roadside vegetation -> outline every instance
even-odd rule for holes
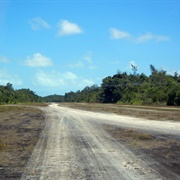
[[[14,106],[7,106],[1,105],[0,108],[0,179],[20,179],[25,166],[26,165],[37,142],[40,134],[44,126],[45,122],[45,118],[43,112],[39,109],[32,107],[23,106],[19,106],[12,105]]]
[[[36,93],[29,89],[21,89],[15,90],[12,84],[8,83],[4,86],[0,84],[0,104],[11,104],[24,103],[47,102],[75,102],[98,103],[109,103],[120,104],[135,105],[139,105],[172,106],[180,106],[180,75],[176,72],[172,75],[167,74],[167,72],[163,70],[157,70],[152,64],[150,67],[151,75],[147,76],[143,73],[139,74],[137,73],[138,67],[132,65],[132,73],[129,74],[125,72],[119,72],[111,77],[112,76],[105,77],[102,81],[101,86],[94,85],[86,87],[83,90],[75,92],[68,92],[63,95],[58,95],[56,94],[43,97],[36,95]]]
[[[64,93],[66,94],[64,96],[60,95],[51,95],[44,97],[44,100],[48,102],[77,102],[100,103],[112,103],[121,104],[142,105],[150,105],[167,106],[165,105],[172,106],[180,106],[180,75],[176,72],[172,75],[167,74],[167,72],[163,70],[158,70],[152,65],[150,65],[150,69],[151,73],[149,77],[142,73],[140,74],[137,73],[138,68],[132,64],[132,73],[128,74],[125,72],[119,72],[111,77],[111,75],[103,79],[101,86],[94,85],[89,87],[86,87],[81,91]]]
[[[172,179],[172,178],[171,174],[167,171],[164,170],[163,166],[178,176],[180,175],[180,170],[179,172],[180,166],[180,158],[179,154],[180,146],[180,141],[174,137],[172,136],[158,134],[160,135],[156,135],[145,132],[132,129],[124,129],[119,127],[106,124],[103,125],[104,130],[108,132],[111,136],[121,143],[128,147],[138,156],[146,156],[146,158],[152,159],[156,161],[159,165],[157,167],[162,175],[168,179]],[[124,166],[128,166],[128,163],[125,163]]]
[[[13,85],[11,83],[7,83],[5,86],[1,85],[0,86],[0,104],[10,104],[25,103],[44,102],[42,97],[39,96],[35,94],[36,93],[29,89],[24,89],[14,90]]]

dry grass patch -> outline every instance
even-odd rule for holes
[[[3,141],[3,140],[0,139],[0,153],[6,149],[6,145]]]
[[[156,147],[154,146],[155,142],[157,144],[155,136],[152,135],[147,133],[141,132],[131,129],[125,129],[114,126],[106,125],[105,125],[102,127],[116,139],[132,146],[135,146],[139,148],[152,148]]]
[[[143,133],[141,133],[137,131],[130,129],[125,129],[124,132],[125,136],[128,137],[133,138],[131,139],[144,140],[144,141],[147,140],[145,141],[149,140],[153,140],[155,137],[149,134]]]
[[[162,137],[160,136],[158,137],[154,135],[140,131],[139,131],[132,129],[126,129],[110,125],[103,125],[103,128],[109,133],[116,139],[130,145],[135,147],[136,148],[149,149],[164,148],[168,148],[175,147],[175,146],[180,148],[180,143],[178,140],[168,137]]]
[[[23,104],[23,103],[19,105],[27,106],[30,107],[28,106],[36,107],[37,106],[42,107],[46,107],[50,104],[42,102],[41,102],[30,102],[32,103],[27,103]]]
[[[0,179],[20,179],[23,169],[27,162],[39,138],[40,133],[43,128],[44,124],[44,116],[41,110],[33,107],[17,106],[0,106],[0,154],[1,152],[0,161]]]
[[[136,117],[153,120],[165,120],[180,121],[180,107],[174,107],[176,108],[170,107],[163,107],[143,106],[136,106],[126,105],[110,104],[90,103],[61,103],[58,105],[63,106],[65,106],[77,109],[87,110],[91,111],[104,112],[114,113],[120,115],[125,115],[129,116]]]
[[[180,176],[180,170],[179,172],[180,166],[180,141],[172,137],[161,135],[156,136],[151,134],[140,131],[139,131],[132,129],[124,129],[116,126],[112,126],[104,124],[103,127],[111,136],[121,143],[128,147],[132,150],[138,155],[142,156],[143,153],[151,159],[153,159],[158,162],[161,166],[156,167],[159,168],[161,173],[164,175],[164,171],[162,167],[165,167],[179,176]],[[169,176],[167,173],[166,175],[169,180]]]

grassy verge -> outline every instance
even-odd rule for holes
[[[31,103],[27,103],[23,104],[25,103],[21,104],[22,105],[27,106],[25,105],[29,106],[33,106],[33,107],[37,106],[44,107],[48,106],[48,103],[43,103],[33,102],[29,102]]]
[[[44,116],[42,111],[34,107],[21,106],[12,105],[14,106],[0,106],[0,179],[20,179],[23,169],[27,162],[39,138],[40,133],[44,126]]]
[[[169,171],[175,173],[178,177],[180,174],[180,170],[179,172],[180,166],[180,156],[179,152],[180,148],[180,142],[176,139],[172,137],[166,136],[161,136],[159,135],[158,137],[151,134],[131,129],[125,129],[114,126],[106,125],[106,123],[103,127],[110,135],[118,141],[124,144],[134,151],[137,155],[142,156],[142,154],[145,154],[145,156],[155,160],[155,161],[159,163],[159,166],[154,168],[160,169],[159,170],[161,174],[169,179],[170,178],[174,179],[171,174],[169,174],[165,171],[164,167],[166,167]]]
[[[161,107],[143,106],[133,106],[127,105],[129,106],[124,105],[110,104],[86,103],[62,103],[58,104],[61,106],[61,105],[73,108],[85,110],[110,113],[114,113],[120,115],[124,115],[142,118],[153,120],[165,120],[180,121],[180,107]]]

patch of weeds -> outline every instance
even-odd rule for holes
[[[109,134],[117,140],[118,140],[127,144],[131,146],[131,147],[147,149],[166,148],[166,149],[169,148],[173,149],[173,147],[179,146],[180,148],[180,142],[176,141],[177,140],[166,138],[168,139],[153,136],[152,134],[147,133],[140,131],[139,131],[132,129],[124,129],[119,127],[107,125],[106,124],[102,126]]]
[[[13,106],[15,105],[10,106],[6,105],[2,105],[1,107],[0,105],[0,113],[10,111],[12,111],[17,110],[15,111],[19,110],[23,110],[24,108],[25,107],[17,106]]]
[[[21,105],[27,106],[25,105],[30,106],[35,106],[36,107],[37,106],[46,107],[50,104],[46,103],[41,102],[43,103],[38,102],[40,103],[36,102],[31,102],[29,103],[23,103],[25,104],[22,103]]]
[[[155,139],[153,135],[152,137],[152,135],[143,133],[138,133],[140,134],[136,134],[135,137],[136,139],[143,140],[151,140]]]
[[[5,150],[6,149],[6,145],[1,139],[0,141],[0,152]]]
[[[167,179],[175,179],[177,178],[172,178],[173,174],[174,173],[175,173],[174,177],[179,177],[180,173],[179,168],[180,170],[180,142],[176,139],[172,137],[161,135],[155,136],[148,133],[146,133],[139,131],[131,129],[125,129],[115,126],[104,124],[103,127],[112,137],[121,143],[128,147],[135,153],[138,155],[142,156],[142,154],[144,154],[150,158],[155,160],[156,161],[161,165],[157,167],[157,168],[163,176],[167,177]],[[169,171],[165,172],[167,171],[163,168],[166,167]],[[174,172],[172,174],[168,173],[170,172]]]
[[[116,138],[118,139],[127,140],[125,141],[132,140],[138,140],[140,141],[153,140],[156,138],[150,134],[142,132],[137,131],[132,129],[124,129],[116,127],[105,125],[104,126],[105,130],[106,130]]]
[[[0,171],[0,179],[19,179],[23,171],[24,167],[27,163],[30,156],[39,138],[39,136],[45,124],[44,121],[45,120],[44,113],[39,109],[32,106],[14,105],[3,106],[0,106],[0,167],[4,167]]]

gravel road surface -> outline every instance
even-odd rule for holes
[[[103,123],[123,127],[128,127],[152,132],[158,134],[168,134],[173,136],[180,137],[180,123],[168,122],[151,121],[105,113],[98,113],[72,109],[65,107],[61,107],[56,104],[53,104],[48,107],[44,107],[43,110],[46,114],[46,125],[35,148],[22,176],[21,180],[34,179],[39,179],[46,180],[50,179],[55,180],[84,180],[82,179],[91,180],[121,180],[125,179],[152,180],[165,179],[158,171],[156,168],[159,164],[148,158],[136,156],[134,153],[125,146],[116,140],[102,128]],[[178,180],[180,177],[176,176]]]

